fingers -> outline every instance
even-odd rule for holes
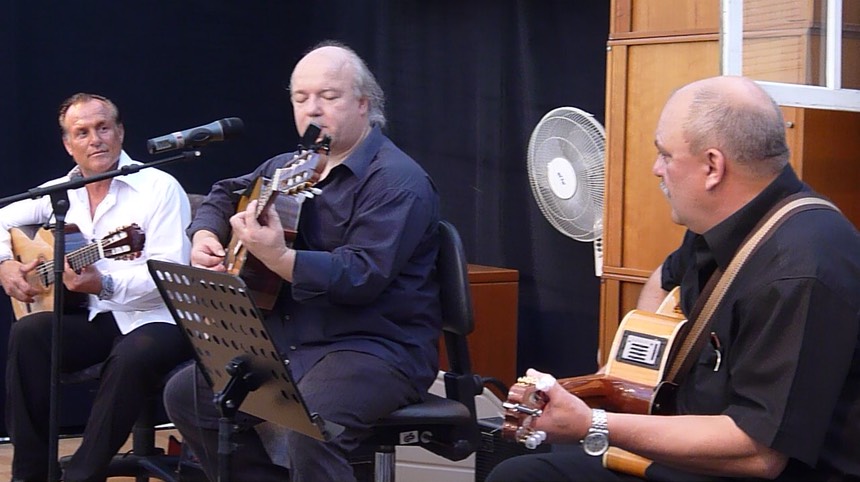
[[[22,264],[15,260],[8,260],[0,265],[0,280],[7,295],[20,301],[29,303],[34,301],[34,296],[42,291],[33,286],[27,280],[26,275],[35,268],[39,261],[35,260],[29,263]]]
[[[72,269],[70,265],[66,262],[66,268],[63,274],[63,282],[67,289],[77,292],[94,294],[98,294],[101,289],[101,272],[97,269],[91,266],[83,267],[76,271]]]
[[[270,205],[267,211],[267,225],[278,232],[282,232],[283,228],[280,217],[274,204]]]
[[[217,256],[200,252],[193,252],[191,258],[191,266],[199,268],[203,268],[218,271],[224,271],[226,269],[223,263],[224,257],[222,256]]]
[[[226,251],[218,239],[213,237],[214,238],[203,238],[195,241],[192,247],[192,253],[199,253],[207,256],[222,257],[226,256]]]
[[[21,264],[20,271],[24,274],[28,273],[34,269],[41,261],[42,260],[36,259],[33,260],[27,263]]]
[[[551,375],[540,372],[537,370],[531,368],[526,371],[527,376],[531,377],[535,379],[535,389],[542,391],[547,391],[553,387],[556,383],[556,379]]]
[[[244,224],[247,229],[259,229],[261,225],[258,220],[257,214],[258,206],[258,201],[254,200],[249,203],[245,211],[244,216]]]
[[[223,261],[226,256],[226,252],[224,248],[216,238],[212,237],[207,237],[195,241],[191,253],[191,266],[219,271],[223,271],[226,269],[223,264]]]
[[[14,282],[4,286],[4,290],[8,296],[20,301],[27,303],[31,303],[35,300],[34,296],[41,292],[22,279],[20,282]]]

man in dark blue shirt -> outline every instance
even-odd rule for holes
[[[192,265],[223,271],[225,248],[231,236],[236,236],[253,255],[286,282],[266,323],[278,347],[290,361],[290,369],[309,408],[326,420],[345,426],[344,433],[325,443],[293,431],[286,434],[291,480],[353,480],[347,457],[377,420],[401,406],[420,401],[437,374],[438,362],[437,342],[442,330],[434,268],[438,247],[439,202],[435,186],[420,166],[384,136],[383,93],[362,60],[350,48],[330,42],[317,47],[300,60],[292,73],[290,91],[297,129],[303,133],[312,122],[332,141],[317,186],[322,193],[302,202],[296,239],[291,246],[284,241],[284,227],[273,207],[266,216],[256,216],[257,201],[235,215],[238,195],[262,176],[268,177],[295,157],[290,153],[273,157],[248,175],[216,182],[188,230],[193,239]],[[212,402],[212,392],[193,367],[176,375],[168,384],[164,399],[170,416],[212,480],[217,476],[217,411]],[[238,445],[231,462],[235,480],[285,480],[286,470],[272,463],[253,430],[241,430],[235,435]]]
[[[535,420],[535,429],[547,431],[549,441],[576,442],[599,430],[610,444],[655,461],[644,472],[646,479],[689,481],[741,479],[812,480],[858,480],[860,473],[860,298],[860,235],[851,222],[833,208],[803,210],[786,219],[760,243],[737,274],[711,318],[706,334],[710,343],[699,353],[677,392],[677,414],[662,416],[594,411],[553,381],[545,379],[549,401],[542,416]],[[671,289],[681,286],[681,309],[689,318],[712,274],[727,269],[741,246],[772,209],[791,196],[812,192],[791,169],[780,107],[755,83],[742,77],[718,77],[690,83],[672,95],[664,108],[656,130],[657,159],[653,167],[671,207],[673,220],[689,228],[680,247],[655,270],[641,292],[637,308],[653,312]],[[497,466],[487,481],[564,480],[629,480],[629,476],[604,469],[597,450],[528,455]]]

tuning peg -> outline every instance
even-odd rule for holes
[[[544,431],[536,431],[525,438],[524,444],[527,448],[532,450],[536,448],[546,439],[546,435]]]

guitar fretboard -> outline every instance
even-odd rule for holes
[[[90,265],[103,258],[103,244],[104,240],[100,240],[68,253],[66,257],[72,269],[76,271]],[[37,275],[44,284],[46,286],[53,284],[55,277],[53,269],[53,260],[41,262],[36,268]]]

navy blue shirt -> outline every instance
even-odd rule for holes
[[[860,292],[860,234],[844,216],[830,209],[803,211],[787,219],[748,259],[712,317],[712,344],[705,348],[677,394],[680,414],[726,414],[753,439],[790,457],[787,469],[779,479],[817,480],[849,474],[860,478]],[[795,192],[810,191],[787,166],[780,176],[747,205],[703,235],[687,232],[681,247],[665,260],[661,277],[664,290],[680,285],[682,310],[688,315],[708,278],[718,266],[724,271],[742,242],[774,204]]]
[[[324,180],[316,185],[323,193],[302,203],[297,236],[293,245],[297,252],[292,284],[285,283],[275,308],[267,319],[267,326],[277,346],[289,360],[292,374],[299,379],[327,353],[342,350],[360,351],[378,356],[400,369],[421,391],[426,390],[435,378],[438,368],[438,342],[441,332],[441,318],[435,274],[435,261],[439,247],[438,231],[439,203],[437,191],[426,171],[375,128],[345,161],[331,170]],[[216,183],[200,208],[188,231],[189,236],[201,228],[215,233],[226,246],[230,234],[229,217],[234,214],[239,195],[260,176],[269,177],[293,158],[295,153],[286,153],[268,160],[250,174]]]

